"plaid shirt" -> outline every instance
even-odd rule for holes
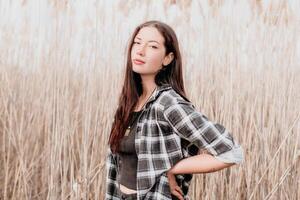
[[[196,110],[194,106],[180,95],[169,85],[158,86],[146,104],[137,121],[135,141],[135,145],[138,158],[137,169],[137,192],[138,200],[172,200],[172,198],[166,173],[169,169],[179,161],[187,157],[197,155],[199,150],[203,149],[221,161],[228,163],[233,163],[240,164],[244,159],[243,150],[241,146],[235,141],[231,135],[221,124],[212,122],[202,113]],[[110,148],[108,148],[106,163],[107,174],[106,175],[106,188],[105,199],[108,200],[120,199],[120,195],[118,177],[119,155],[112,153]],[[187,193],[193,174],[176,174],[176,181],[183,191],[185,199],[190,199]]]

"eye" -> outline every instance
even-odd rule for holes
[[[152,48],[157,49],[157,47],[155,46],[149,46]]]
[[[133,44],[141,44],[138,42],[133,42]]]

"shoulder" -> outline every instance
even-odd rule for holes
[[[162,92],[160,96],[157,100],[157,102],[164,110],[171,106],[178,105],[188,105],[194,107],[192,103],[192,102],[187,101],[185,98],[180,95],[177,91],[172,88],[171,88],[167,90]]]

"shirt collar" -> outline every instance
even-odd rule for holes
[[[145,106],[146,110],[147,109],[151,102],[155,101],[158,98],[162,91],[164,91],[172,88],[173,87],[169,84],[162,84],[164,85],[157,86],[155,90],[151,96],[150,97]]]

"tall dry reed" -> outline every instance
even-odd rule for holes
[[[108,136],[123,80],[125,59],[125,49],[130,35],[136,25],[144,20],[157,19],[165,21],[174,27],[179,39],[183,55],[185,84],[188,95],[196,107],[212,120],[222,123],[244,148],[245,160],[243,164],[212,173],[195,175],[190,188],[190,195],[194,200],[227,199],[300,199],[300,165],[299,160],[300,150],[300,76],[299,3],[295,1],[179,1],[149,1],[142,3],[138,1],[76,1],[39,1],[30,0],[20,2],[0,1],[0,40],[0,199],[102,199],[105,191],[105,162]]]

